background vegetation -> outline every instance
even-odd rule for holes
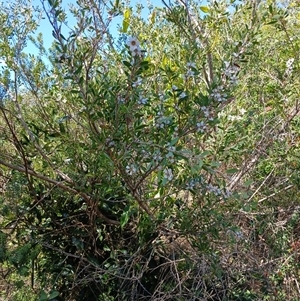
[[[79,0],[65,12],[59,0],[44,1],[42,11],[21,0],[0,5],[0,55],[2,63],[0,78],[0,291],[2,300],[84,300],[88,301],[139,300],[285,300],[299,300],[300,291],[299,256],[300,252],[299,193],[299,135],[300,131],[299,106],[299,48],[300,20],[299,1],[211,1],[205,4],[198,1],[163,1],[163,7],[148,6],[148,18],[142,18],[142,4],[135,7],[124,1]],[[42,35],[35,34],[43,13],[52,28],[53,43],[50,49],[45,49]],[[119,36],[110,34],[111,26],[118,15],[122,19],[118,26]],[[38,55],[27,54],[25,47],[31,41],[39,51]],[[68,28],[68,20],[71,16],[76,19],[76,26]]]

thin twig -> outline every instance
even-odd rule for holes
[[[287,190],[291,189],[291,188],[295,186],[291,184],[292,185],[289,185],[286,187],[280,190],[265,197],[259,200],[258,203],[260,203],[274,196],[275,196],[280,193]]]
[[[260,190],[263,186],[273,173],[274,172],[274,168],[273,168],[266,178],[265,178],[261,184],[255,191],[251,196],[246,202],[250,202],[254,197]]]

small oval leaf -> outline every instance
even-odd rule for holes
[[[200,6],[200,10],[205,13],[209,13],[210,11],[209,7],[205,6]]]

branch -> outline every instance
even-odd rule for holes
[[[263,198],[258,201],[258,203],[260,203],[278,194],[282,192],[290,189],[294,187],[294,185],[290,184],[292,185],[289,185],[282,189],[274,193],[270,194],[270,195]]]
[[[115,225],[119,225],[119,222],[108,218],[101,212],[97,206],[94,206],[93,201],[91,197],[85,193],[77,190],[71,187],[67,186],[61,182],[58,181],[50,178],[41,174],[37,173],[31,169],[27,169],[23,167],[15,165],[13,165],[0,159],[0,165],[2,165],[8,167],[9,169],[18,171],[22,173],[27,173],[33,176],[34,177],[57,186],[66,191],[74,195],[80,195],[90,207],[95,209],[95,211],[96,215],[104,221],[109,224]]]
[[[260,190],[270,177],[273,173],[274,171],[274,167],[271,171],[261,184],[255,191],[247,201],[246,203],[251,201],[254,197]]]
[[[214,76],[213,57],[207,37],[203,37],[203,41],[202,43],[207,49],[207,53],[208,73],[205,68],[203,66],[203,70],[206,83],[209,87],[213,82],[214,78]],[[196,42],[199,37],[203,32],[199,23],[193,15],[191,14],[187,1],[179,0],[180,4],[184,6],[186,10],[190,27],[191,32],[193,37],[193,40]],[[193,29],[197,29],[197,32]]]

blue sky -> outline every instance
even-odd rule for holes
[[[41,20],[40,25],[36,33],[41,32],[43,36],[45,49],[48,49],[51,45],[54,40],[52,34],[52,28],[48,20],[45,15],[45,19]],[[122,16],[116,17],[113,21],[110,26],[110,31],[112,35],[118,35],[117,28],[117,24],[121,24],[122,20]],[[145,6],[146,0],[131,0],[130,6],[134,6],[138,3],[142,3],[145,7],[143,11],[143,15],[146,19],[148,15],[147,4]],[[66,13],[68,11],[69,4],[76,4],[76,0],[62,0],[62,6]],[[28,44],[25,51],[32,54],[37,54],[38,52],[36,48],[32,43],[28,42]],[[68,26],[71,28],[76,24],[75,20],[72,16],[67,14],[68,20]],[[162,0],[150,0],[154,7],[162,7],[163,5]],[[42,7],[41,0],[33,0],[32,2],[33,6],[37,6]],[[68,35],[68,28],[62,28],[62,33]],[[47,0],[45,0],[45,5],[47,8]],[[168,3],[168,0],[165,2]]]

